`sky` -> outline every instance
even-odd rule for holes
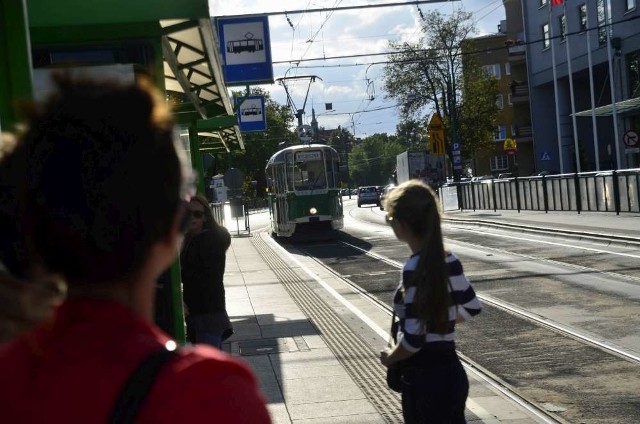
[[[329,129],[336,128],[340,125],[359,137],[365,137],[377,133],[394,134],[399,120],[399,114],[394,101],[385,97],[382,78],[384,65],[371,63],[383,61],[385,56],[366,56],[371,54],[387,52],[389,41],[416,42],[420,37],[420,12],[415,4],[409,5],[340,11],[301,13],[270,16],[269,21],[274,78],[316,75],[315,82],[309,84],[309,78],[287,80],[287,87],[296,109],[302,109],[308,88],[303,124],[310,124],[314,108],[319,127]],[[208,0],[211,16],[225,16],[341,7],[403,2],[407,0],[237,0]],[[446,15],[459,8],[472,13],[479,35],[495,33],[501,20],[506,19],[502,0],[461,0],[418,5],[422,13],[436,8]],[[255,86],[267,90],[276,102],[286,105],[287,99],[284,87],[276,81],[272,84]],[[353,55],[366,55],[357,58],[308,60]],[[326,110],[326,103],[331,103],[332,109]],[[296,64],[283,62],[300,61]]]

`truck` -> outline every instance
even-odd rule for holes
[[[400,184],[410,179],[417,178],[429,184],[436,186],[444,179],[441,162],[438,157],[433,157],[425,151],[406,151],[397,155],[396,170],[396,184]]]

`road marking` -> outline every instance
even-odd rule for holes
[[[561,247],[567,247],[576,249],[580,249],[593,252],[599,253],[603,253],[627,257],[638,259],[640,259],[640,255],[618,252],[609,251],[601,249],[592,248],[567,244],[548,241],[525,238],[521,236],[511,236],[503,234],[498,234],[494,233],[456,227],[457,230],[464,231],[479,234],[511,239],[528,241],[536,243],[546,244]]]

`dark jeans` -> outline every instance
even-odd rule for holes
[[[403,418],[406,424],[461,424],[466,423],[464,412],[469,389],[468,379],[463,367],[454,351],[452,352],[434,352],[426,355],[426,361],[422,367],[409,367],[403,370],[403,380],[404,384],[402,395]]]

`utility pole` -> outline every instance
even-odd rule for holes
[[[311,84],[316,81],[316,79],[322,80],[321,78],[315,75],[303,75],[299,76],[283,77],[275,79],[283,86],[287,97],[287,103],[291,109],[294,115],[297,119],[297,123],[299,127],[303,125],[302,119],[302,115],[304,115],[305,111],[306,104]],[[287,81],[292,80],[303,80],[308,79],[309,80],[306,93],[303,104],[301,109],[297,109],[289,92],[287,84]]]
[[[280,78],[276,79],[284,88],[287,98],[287,103],[295,117],[297,118],[297,132],[301,143],[307,144],[314,140],[316,136],[313,127],[308,125],[303,125],[302,116],[305,112],[306,103],[307,101],[311,84],[316,81],[316,79],[322,80],[321,78],[315,75],[304,75],[287,77],[285,72],[285,76]],[[294,80],[296,79],[307,79],[309,80],[302,108],[298,109],[293,101],[288,89],[287,82],[289,80]],[[313,112],[313,118],[315,121],[315,112]]]
[[[311,125],[313,132],[313,141],[317,144],[319,139],[318,128],[318,122],[315,115],[315,110],[312,106],[312,116]]]

